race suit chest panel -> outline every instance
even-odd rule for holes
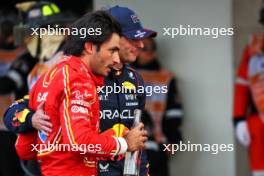
[[[122,74],[118,77],[114,78],[106,78],[104,82],[104,87],[103,91],[99,91],[100,109],[100,128],[101,132],[113,127],[114,124],[120,123],[124,125],[129,128],[133,125],[134,119],[134,110],[140,108],[142,99],[142,95],[133,91],[128,90],[136,89],[139,85],[137,75],[135,75],[135,72],[131,71],[124,67]]]

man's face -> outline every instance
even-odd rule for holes
[[[120,42],[120,53],[119,51],[121,62],[124,63],[131,63],[135,61],[139,53],[139,49],[144,47],[142,40],[132,40],[125,37],[121,37]]]
[[[138,58],[139,64],[140,64],[144,65],[149,63],[150,62],[154,59],[156,58],[156,49],[154,45],[153,40],[149,38],[143,40],[144,46],[140,51],[139,54]]]
[[[118,34],[114,33],[109,40],[101,45],[100,50],[95,53],[93,58],[91,60],[91,65],[90,63],[91,70],[94,74],[104,76],[108,76],[108,75],[110,72],[113,65],[121,63],[120,62],[119,54],[120,42],[120,37]]]

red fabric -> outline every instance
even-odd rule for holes
[[[31,146],[36,144],[36,133],[32,132],[32,133],[23,134],[19,134],[19,135],[16,142],[16,151],[20,159],[21,158],[23,160],[33,160],[37,158],[37,151],[34,150],[34,146]]]
[[[264,170],[264,124],[261,120],[259,115],[253,115],[257,112],[249,112],[250,98],[253,99],[255,105],[256,97],[253,97],[254,93],[252,88],[254,88],[254,84],[258,86],[255,82],[262,79],[256,79],[256,75],[262,74],[262,72],[258,72],[257,68],[259,69],[260,64],[259,63],[261,58],[264,46],[264,35],[254,35],[251,42],[244,50],[242,58],[239,66],[237,72],[234,93],[234,103],[233,114],[234,120],[239,120],[239,118],[246,118],[248,124],[251,141],[249,148],[249,155],[251,168],[253,171]],[[255,56],[259,57],[257,60]],[[250,68],[252,68],[250,75]],[[250,62],[252,61],[258,61],[256,62]],[[256,88],[261,88],[260,86]],[[260,96],[256,98],[261,98]],[[260,109],[257,107],[258,111]]]
[[[248,82],[248,65],[250,57],[250,48],[249,46],[245,48],[242,59],[238,68],[235,84],[234,93],[234,112],[233,116],[234,118],[238,118],[245,117],[246,115],[248,105],[249,101],[250,92],[249,91],[249,86],[244,84],[242,84],[239,82],[236,81],[239,79]]]
[[[73,56],[66,59],[54,67],[37,81],[30,94],[30,99],[29,106],[35,111],[42,101],[45,101],[44,108],[45,113],[50,116],[52,124],[53,124],[52,131],[48,136],[44,136],[39,132],[37,136],[37,144],[48,146],[48,144],[68,144],[68,146],[80,146],[86,147],[91,146],[90,151],[84,154],[81,150],[76,151],[76,147],[75,147],[74,151],[47,151],[43,150],[38,152],[38,159],[41,164],[42,175],[65,175],[63,176],[97,175],[97,157],[112,157],[120,147],[115,138],[108,135],[99,135],[99,104],[96,89],[96,85],[101,85],[102,81],[102,77],[97,77],[91,73],[87,66],[78,58]],[[18,140],[17,149],[22,157],[32,156],[27,153],[28,152],[22,153],[21,144],[25,141]],[[28,150],[28,140],[24,145],[25,150]],[[39,151],[41,148],[39,145]]]
[[[254,171],[258,171],[259,170],[263,171],[264,169],[264,124],[261,120],[259,116],[250,116],[247,120],[249,130],[250,134],[251,142],[249,149],[249,153],[251,169]]]

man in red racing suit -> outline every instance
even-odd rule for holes
[[[21,159],[33,159],[37,153],[37,158],[40,163],[42,174],[46,176],[60,175],[67,176],[72,176],[97,175],[97,162],[100,157],[112,157],[124,153],[128,150],[133,151],[143,148],[146,140],[146,130],[141,131],[143,124],[141,124],[127,133],[126,137],[116,137],[112,130],[99,135],[99,105],[96,87],[102,84],[103,78],[93,74],[106,76],[110,71],[110,67],[114,64],[120,62],[118,53],[119,49],[120,30],[111,29],[110,38],[106,38],[104,43],[98,46],[95,39],[90,39],[95,43],[88,41],[83,42],[83,50],[79,52],[79,48],[75,49],[77,53],[72,52],[72,43],[66,47],[66,54],[76,54],[78,57],[72,55],[67,57],[40,78],[35,85],[30,93],[30,98],[29,107],[35,111],[39,106],[43,106],[44,111],[50,118],[52,125],[52,132],[47,136],[39,131],[25,134],[20,134],[16,144],[16,150]],[[110,32],[105,30],[109,29],[105,21],[112,23],[116,21],[106,13],[102,11],[97,11],[83,17],[77,24],[88,24],[95,18],[100,18],[95,25],[103,21],[102,32]],[[71,42],[76,42],[76,37]]]
[[[37,109],[41,102],[45,101],[44,110],[51,118],[51,122],[54,126],[49,136],[45,136],[40,132],[31,139],[37,140],[38,145],[32,146],[32,150],[37,152],[37,158],[41,164],[41,168],[43,175],[51,175],[55,172],[60,175],[65,175],[65,169],[72,168],[67,171],[67,175],[78,175],[92,173],[95,175],[97,171],[96,164],[97,159],[93,156],[109,156],[124,153],[126,150],[126,144],[124,139],[103,135],[99,135],[99,107],[98,98],[95,87],[101,84],[100,78],[94,76],[80,59],[72,56],[55,67],[45,75],[41,77],[34,87],[30,94],[30,108]],[[19,147],[19,143],[22,138],[20,136],[17,143],[16,148],[24,153],[25,149]],[[33,145],[37,141],[32,141]],[[81,71],[82,76],[79,75]]]

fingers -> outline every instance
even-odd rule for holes
[[[46,126],[47,125],[42,125],[38,128],[41,128],[39,129],[44,135],[48,136],[49,134],[52,130],[51,128]]]
[[[143,142],[140,147],[142,148],[140,149],[144,149],[145,147],[145,143]]]
[[[42,133],[46,136],[48,136],[50,134],[44,130],[41,130],[41,134]]]
[[[147,141],[148,138],[146,136],[142,136],[144,137],[141,137],[141,141],[143,141],[143,142]]]
[[[138,126],[140,126],[137,128],[142,129],[144,128],[144,125],[141,121]]]
[[[147,137],[142,137],[140,143],[139,144],[139,148],[142,149],[145,147],[145,141],[147,141]]]
[[[32,123],[33,127],[42,132],[43,134],[48,135],[52,130],[52,123],[49,121],[50,117],[41,113],[35,113],[32,118]]]
[[[53,130],[52,129],[46,126],[41,126],[41,130],[39,131],[46,131],[44,132],[49,133]]]
[[[141,130],[141,135],[146,136],[148,136],[148,134],[146,130]]]
[[[37,124],[41,121],[50,121],[50,117],[49,116],[44,114],[43,112],[38,111],[34,113],[32,117],[32,121],[33,121]]]
[[[42,120],[49,121],[50,119],[51,118],[47,115],[43,114],[37,114],[38,118]]]
[[[52,124],[52,123],[48,121],[44,120],[41,120],[40,123],[43,127],[44,126],[51,129],[50,130],[51,132]]]
[[[144,125],[141,121],[135,128],[135,129],[139,129],[140,130],[144,128]]]
[[[52,123],[48,121],[44,120],[40,120],[40,124],[39,128],[41,128],[38,130],[43,131],[44,134],[47,135],[52,131]]]
[[[33,116],[32,118],[34,118],[34,120],[39,121],[37,120],[42,121],[40,120],[49,121],[50,119],[51,118],[47,115],[46,115],[43,113],[39,111],[37,111]]]
[[[126,136],[129,132],[129,130],[125,130],[123,133],[123,136]]]
[[[43,110],[44,105],[45,101],[42,101],[39,105],[37,109],[38,110]]]

